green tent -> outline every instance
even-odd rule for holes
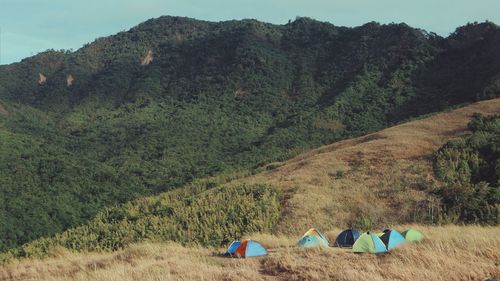
[[[424,236],[422,233],[416,230],[412,229],[405,230],[402,234],[407,241],[412,242],[419,241],[423,240]]]
[[[364,233],[357,239],[352,248],[353,253],[371,253],[378,254],[387,252],[387,249],[385,245],[381,240],[376,234],[370,234],[369,232],[365,233]]]

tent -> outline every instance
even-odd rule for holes
[[[376,234],[371,234],[369,232],[365,233],[364,233],[357,239],[352,248],[353,253],[370,253],[379,254],[387,252],[387,248],[384,244]]]
[[[309,248],[316,247],[328,247],[329,243],[325,236],[318,230],[313,228],[312,228],[305,233],[298,242],[298,246]]]
[[[412,242],[419,241],[423,240],[424,237],[422,233],[416,230],[412,229],[405,230],[402,234],[408,242]]]
[[[241,257],[245,258],[252,257],[263,256],[268,254],[267,250],[259,243],[257,241],[249,240],[245,240],[240,243],[240,244],[236,249],[234,253],[235,257]]]
[[[229,255],[233,255],[236,251],[236,249],[240,246],[241,242],[242,241],[233,241],[228,248],[227,252],[224,254]]]
[[[334,243],[334,246],[341,247],[352,247],[356,240],[359,238],[360,234],[358,230],[350,228],[343,231],[338,235]]]
[[[395,230],[390,229],[386,229],[385,231],[384,229],[384,233],[381,237],[380,235],[380,240],[385,244],[388,250],[390,250],[406,243],[406,239],[404,238],[402,234]]]

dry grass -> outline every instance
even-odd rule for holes
[[[58,256],[42,260],[22,260],[0,268],[0,279],[5,281],[22,280],[42,280],[51,281],[74,280],[142,280],[146,281],[161,280],[411,280],[482,280],[493,277],[500,278],[500,227],[458,226],[450,226],[436,227],[412,225],[424,233],[427,238],[424,242],[405,246],[383,256],[353,254],[347,249],[330,248],[326,249],[299,249],[294,246],[299,234],[295,237],[286,236],[256,235],[251,236],[268,245],[270,254],[267,258],[233,259],[220,256],[224,249],[208,249],[196,247],[183,247],[176,244],[140,244],[115,253],[98,253],[80,254],[61,252]],[[331,240],[339,231],[327,231]]]
[[[283,218],[277,228],[277,233],[293,233],[309,227],[320,225],[326,228],[330,228],[349,225],[361,216],[371,218],[378,225],[389,225],[413,221],[421,208],[434,208],[437,200],[422,190],[439,185],[432,170],[432,155],[449,139],[461,135],[467,131],[467,125],[473,113],[478,112],[485,114],[500,114],[500,99],[494,99],[473,104],[463,108],[439,114],[423,119],[392,127],[363,137],[342,141],[316,149],[279,164],[275,163],[276,169],[243,180],[246,181],[261,181],[275,184],[283,189],[287,197],[284,203]]]
[[[451,226],[441,227],[430,227],[414,226],[424,232],[428,238],[425,242],[406,246],[384,256],[364,255],[356,255],[346,250],[340,249],[329,249],[317,252],[311,251],[299,251],[291,255],[285,254],[275,256],[264,261],[264,266],[269,274],[280,276],[280,279],[295,280],[434,280],[483,280],[490,277],[500,277],[500,228],[485,228],[472,226],[466,227]]]

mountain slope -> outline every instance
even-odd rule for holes
[[[426,193],[428,188],[440,184],[432,172],[433,156],[444,143],[467,133],[467,124],[475,112],[487,115],[500,114],[500,99],[493,99],[395,126],[372,134],[327,145],[282,162],[269,164],[262,173],[254,175],[235,175],[236,179],[227,178],[219,181],[226,183],[219,187],[216,179],[210,179],[193,190],[188,187],[132,202],[114,210],[108,210],[92,228],[84,227],[67,232],[48,241],[43,239],[23,248],[32,256],[45,252],[51,257],[42,259],[24,259],[0,267],[0,276],[7,280],[119,280],[190,280],[194,279],[225,280],[348,280],[359,279],[382,280],[392,279],[435,280],[481,280],[500,277],[498,265],[500,241],[500,227],[464,226],[448,226],[400,225],[406,222],[430,222],[432,218],[416,211],[414,207],[422,208],[426,215],[429,211],[429,204],[437,203],[438,199]],[[281,194],[281,214],[278,222],[274,224],[273,235],[266,233],[246,233],[219,241],[227,245],[231,239],[252,238],[261,242],[271,251],[268,257],[252,259],[232,259],[220,256],[225,248],[205,248],[198,246],[184,246],[174,243],[144,243],[144,240],[160,240],[152,232],[172,231],[188,233],[203,217],[218,213],[231,213],[221,201],[212,201],[209,210],[199,217],[190,216],[187,224],[170,230],[164,222],[175,216],[176,211],[155,216],[155,210],[165,210],[185,201],[191,201],[190,206],[197,205],[191,195],[223,194],[226,186],[233,187],[233,191],[242,186],[255,190],[254,198],[235,198],[233,193],[229,196],[238,202],[260,202],[257,195],[265,184],[269,192],[276,188]],[[423,242],[396,249],[384,256],[356,255],[345,249],[334,248],[306,250],[295,247],[296,240],[310,227],[320,227],[331,242],[341,229],[353,221],[364,230],[375,230],[391,226],[401,230],[411,227],[421,230],[427,238]],[[71,250],[85,250],[85,241],[94,246],[116,236],[124,237],[124,249],[111,253],[75,253],[59,246],[67,247]],[[148,221],[157,227],[129,228],[130,224],[139,225],[142,221]],[[266,215],[245,222],[257,225]],[[208,237],[218,235],[209,224]],[[363,216],[372,218],[367,222],[354,220]],[[253,209],[246,206],[245,211],[253,215]],[[137,245],[127,245],[131,242],[142,242]],[[220,225],[222,221],[216,220],[215,224]]]
[[[361,227],[381,225],[388,225],[405,222],[437,222],[440,209],[439,199],[427,193],[440,184],[433,171],[434,153],[449,140],[467,133],[467,124],[475,112],[487,115],[500,114],[500,98],[476,103],[469,106],[444,113],[440,113],[424,119],[409,122],[361,137],[342,141],[316,149],[284,162],[271,164],[272,170],[255,176],[251,181],[262,182],[279,186],[291,194],[284,211],[286,214],[277,226],[279,232],[295,232],[313,225],[319,225],[331,228],[360,224]],[[358,221],[364,218],[368,222]]]
[[[10,114],[0,114],[0,219],[0,250],[6,249],[83,224],[107,207],[182,186],[196,179],[242,170],[252,170],[265,163],[286,159],[302,151],[339,140],[366,134],[420,115],[499,95],[500,52],[497,47],[500,39],[500,28],[489,22],[464,26],[446,39],[402,24],[381,25],[373,22],[354,28],[340,27],[306,18],[300,18],[285,25],[276,25],[250,20],[215,23],[175,17],[159,17],[145,22],[125,32],[97,40],[74,52],[47,51],[14,64],[0,67],[0,100]]]
[[[101,212],[87,224],[69,230],[50,238],[39,239],[4,255],[7,260],[11,256],[43,257],[62,247],[80,251],[105,251],[116,250],[141,241],[176,241],[185,244],[199,244],[209,246],[220,246],[251,232],[271,232],[279,234],[296,235],[312,227],[327,229],[352,226],[367,230],[405,223],[438,223],[442,214],[440,199],[432,191],[442,184],[433,174],[433,155],[445,142],[466,132],[468,123],[475,112],[487,115],[500,113],[500,98],[473,104],[469,106],[396,126],[362,137],[342,141],[314,150],[282,163],[269,164],[264,172],[255,175],[235,174],[197,181],[187,186],[155,196],[143,198]]]

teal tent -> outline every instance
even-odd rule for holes
[[[313,228],[312,228],[305,233],[298,242],[298,246],[307,248],[320,247],[328,247],[329,243],[325,236],[318,230]]]
[[[404,238],[402,234],[395,230],[387,229],[383,231],[385,232],[384,233],[381,237],[380,235],[380,240],[385,244],[388,250],[390,250],[406,243],[406,239]]]

